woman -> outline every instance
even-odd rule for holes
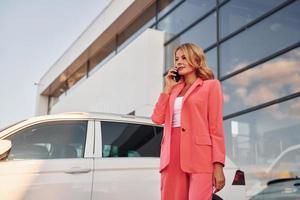
[[[160,174],[161,172],[161,200],[212,200],[212,193],[220,191],[225,186],[225,179],[223,169],[225,165],[225,151],[224,134],[222,114],[223,96],[220,81],[214,78],[212,71],[208,68],[203,50],[194,44],[187,43],[179,46],[175,49],[174,56],[175,67],[171,68],[165,77],[165,84],[164,91],[160,93],[151,117],[152,121],[157,124],[164,124],[164,131],[161,143]],[[181,77],[177,83],[174,79],[176,69]]]

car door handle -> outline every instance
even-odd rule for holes
[[[91,171],[91,169],[89,168],[84,168],[75,167],[71,168],[67,170],[65,170],[65,173],[70,174],[74,174],[87,173]]]

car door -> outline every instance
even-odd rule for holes
[[[14,132],[2,139],[7,139],[12,141],[12,148],[7,160],[0,162],[0,199],[11,200],[29,200],[46,199],[64,200],[68,199],[77,200],[83,200],[90,199],[92,184],[92,175],[93,161],[92,154],[94,131],[94,121],[80,120],[63,120],[59,121],[50,121],[37,123],[33,124]]]
[[[159,166],[160,146],[163,128],[150,125],[146,125],[137,123],[133,123],[106,121],[99,122],[96,122],[95,131],[95,166],[93,186],[93,199],[107,199],[111,200],[132,199],[155,200],[160,199],[160,185]]]

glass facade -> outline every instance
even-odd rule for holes
[[[174,53],[173,50],[179,44],[187,42],[194,43],[200,46],[204,49],[204,48],[208,47],[216,42],[216,13],[213,13],[204,20],[196,24],[193,28],[188,30],[182,34],[178,37],[177,37],[173,40],[167,45],[166,46],[166,50],[169,51],[167,54],[170,55]],[[173,59],[172,56],[168,56],[166,57],[168,66],[169,66],[173,63]]]
[[[246,173],[246,185],[248,196],[253,196],[264,188],[266,183],[271,180],[286,178],[291,178],[296,176],[300,177],[300,154],[295,153],[300,151],[300,136],[299,132],[300,128],[300,97],[299,97],[271,105],[261,109],[257,110],[225,120],[224,124],[226,135],[226,153],[229,158]],[[284,157],[288,159],[277,159]],[[278,166],[285,166],[287,167],[276,167]],[[288,166],[294,166],[293,168]]]
[[[244,1],[238,0],[232,0],[231,2],[223,6],[220,10],[220,37],[222,38],[235,31],[236,31],[243,26],[254,20],[254,19],[262,16],[267,12],[271,10],[275,7],[281,4],[285,0],[269,0],[265,1],[257,0],[248,0]]]
[[[165,15],[163,19],[158,22],[158,30],[162,30],[167,32],[166,38],[169,39],[176,35],[182,31],[194,22],[199,18],[204,15],[207,11],[215,6],[215,1],[207,0],[187,0],[179,6],[177,8],[167,15]]]
[[[223,81],[223,86],[225,97],[226,95],[224,110],[224,114],[226,115],[230,114],[268,102],[300,91],[300,76],[299,78],[300,70],[300,48],[296,48],[286,53],[261,64],[252,69],[239,74]]]
[[[292,45],[300,40],[300,21],[299,19],[300,1],[296,1],[295,3],[289,5],[263,20],[221,44],[220,49],[220,67],[222,75],[226,75],[273,54],[274,53]]]
[[[175,47],[181,43],[192,42],[202,47],[205,51],[208,65],[222,84],[224,96],[224,107],[223,111],[226,145],[226,154],[228,159],[246,173],[246,188],[247,198],[258,198],[263,188],[267,187],[267,182],[272,180],[300,176],[300,136],[299,132],[300,124],[300,11],[300,1],[270,0],[266,1],[252,0],[220,0],[218,1],[196,1],[200,4],[195,4],[195,1],[185,1],[174,7],[158,21],[157,28],[166,32],[165,53],[165,72],[173,65],[173,53]]]

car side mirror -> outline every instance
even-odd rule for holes
[[[0,140],[0,161],[3,160],[5,160],[8,156],[12,147],[12,144],[10,140]]]

